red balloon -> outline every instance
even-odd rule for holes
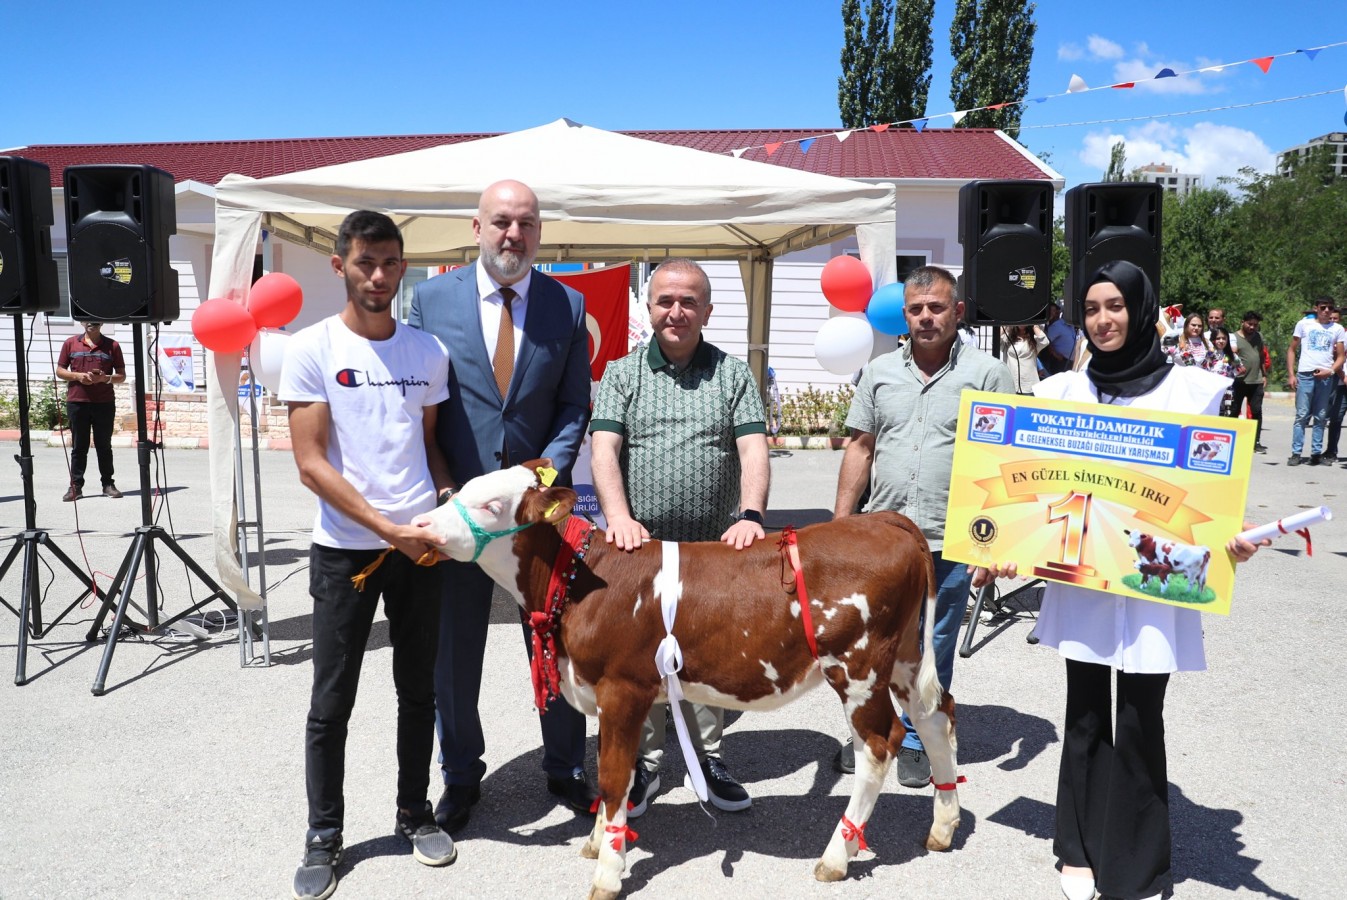
[[[239,303],[223,298],[207,299],[193,313],[191,323],[193,333],[202,345],[215,352],[224,353],[237,353],[250,344],[258,331],[258,327],[251,314]]]
[[[302,305],[302,290],[295,278],[283,273],[271,273],[261,277],[252,287],[249,295],[247,308],[259,328],[279,328],[289,324],[300,312]]]
[[[873,292],[872,278],[865,266],[858,258],[844,255],[831,259],[825,265],[821,274],[821,288],[828,301],[837,309],[847,312],[864,312]]]

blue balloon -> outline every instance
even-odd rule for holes
[[[909,330],[904,313],[904,283],[892,283],[879,288],[872,296],[866,309],[867,319],[875,330],[886,335],[899,336],[908,334]]]

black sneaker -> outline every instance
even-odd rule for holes
[[[452,838],[436,824],[431,804],[427,801],[420,810],[410,813],[397,812],[395,822],[395,832],[411,843],[414,859],[425,865],[435,867],[449,865],[455,861],[457,854]]]
[[[307,843],[303,861],[295,874],[292,889],[294,900],[324,900],[333,894],[337,886],[336,867],[340,864],[343,853],[342,839],[340,835],[327,841],[316,839]]]
[[[1321,454],[1312,454],[1309,460],[1309,465],[1313,466],[1317,466],[1321,464],[1323,458]]]
[[[1336,453],[1324,453],[1321,457],[1321,464],[1329,464],[1338,462],[1339,458]]]
[[[1267,453],[1267,447],[1263,445],[1256,443],[1254,447],[1254,453]]]
[[[650,772],[639,761],[635,768],[633,784],[628,796],[628,818],[632,819],[642,816],[647,809],[650,800],[658,791],[661,785],[660,778],[658,772]]]
[[[918,750],[907,747],[901,747],[896,759],[896,774],[900,785],[910,788],[923,788],[930,784],[931,776],[931,770],[929,760],[923,750]]]
[[[833,761],[834,770],[843,774],[855,774],[855,750],[852,738],[848,738],[835,755]]]
[[[1299,455],[1293,455],[1288,458],[1287,466],[1300,466],[1305,460]]]
[[[701,761],[701,768],[707,784],[709,801],[717,808],[726,811],[740,811],[751,807],[752,801],[746,790],[732,777],[719,757],[715,756],[708,756]],[[684,787],[694,789],[690,776],[685,775]]]

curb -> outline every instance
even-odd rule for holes
[[[209,439],[204,437],[165,437],[160,444],[165,449],[209,449]],[[34,444],[57,448],[67,445],[62,431],[30,430],[30,439]],[[287,438],[259,438],[258,443],[259,450],[292,451],[292,442]],[[113,434],[111,441],[112,448],[135,448],[137,441],[133,435],[127,433]],[[21,434],[18,429],[0,429],[0,442],[20,442]],[[251,443],[245,438],[243,444],[244,449],[251,450]]]

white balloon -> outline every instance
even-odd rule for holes
[[[848,375],[862,368],[870,359],[874,345],[874,331],[863,313],[851,313],[831,317],[822,326],[816,336],[814,345],[816,358],[822,367],[833,374]]]
[[[249,348],[249,362],[254,378],[265,387],[274,393],[278,391],[285,352],[291,335],[286,332],[262,328],[257,334]]]

